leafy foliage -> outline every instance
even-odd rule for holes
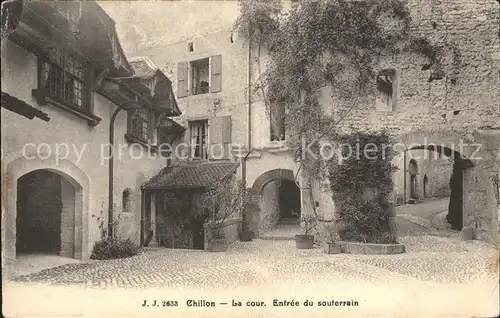
[[[279,27],[279,17],[282,11],[283,7],[280,0],[239,0],[240,12],[241,13],[235,22],[234,28],[238,35],[248,40],[254,40],[258,42],[266,40],[265,39],[270,37],[278,31]]]
[[[208,210],[211,217],[209,225],[212,230],[212,238],[224,238],[223,229],[225,225],[225,221],[229,218],[235,216],[241,216],[248,203],[249,194],[244,182],[231,177],[229,177],[218,181],[214,182],[207,189],[205,193],[199,202],[199,207]]]
[[[140,252],[140,247],[129,239],[117,239],[108,237],[101,240],[95,243],[93,249],[91,256],[91,259],[103,260],[112,259],[124,258],[136,255]]]
[[[278,0],[268,1],[240,0],[241,14],[235,25],[241,36],[259,43],[259,79],[257,87],[261,89],[267,109],[285,100],[287,141],[290,148],[295,149],[295,157],[310,178],[320,180],[332,173],[338,173],[337,178],[330,178],[334,200],[341,200],[344,207],[342,217],[352,229],[342,231],[344,237],[355,240],[394,241],[386,219],[387,194],[392,185],[389,161],[353,162],[333,170],[334,162],[325,162],[319,155],[321,141],[332,142],[346,140],[345,133],[355,131],[356,127],[349,127],[342,122],[356,107],[367,107],[374,92],[380,63],[385,59],[403,53],[416,53],[428,58],[428,63],[421,68],[431,70],[430,80],[443,78],[445,71],[442,64],[446,44],[436,45],[416,32],[411,26],[411,16],[405,1],[395,0],[359,1],[331,0],[305,0],[283,20],[278,12],[282,2]],[[264,74],[260,72],[260,45],[265,44],[270,58]],[[319,105],[318,97],[326,91],[330,93],[334,105]],[[382,141],[389,135],[384,132],[380,135],[359,135],[368,140]],[[371,201],[359,200],[368,188],[373,195]],[[460,64],[460,53],[454,49],[454,68]],[[370,169],[375,169],[382,179],[369,178]],[[325,116],[325,106],[331,107],[333,115]],[[347,167],[358,174],[359,179],[352,178]],[[383,232],[387,237],[376,236],[375,228]],[[314,191],[309,191],[310,201],[314,202]],[[311,188],[311,181],[305,181],[302,186]],[[361,217],[359,210],[368,213]],[[351,181],[360,183],[345,184]],[[319,215],[314,211],[317,221]],[[337,196],[341,192],[346,196]]]
[[[335,203],[338,222],[337,227],[338,233],[341,240],[375,243],[396,243],[396,234],[391,225],[393,214],[392,206],[393,202],[393,173],[397,168],[391,163],[395,155],[392,146],[392,140],[386,132],[378,134],[357,133],[348,135],[344,135],[339,138],[342,142],[342,155],[344,159],[341,165],[334,163],[330,165],[330,175],[332,196]],[[357,149],[358,145],[360,150],[349,154],[349,150]]]

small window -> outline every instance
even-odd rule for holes
[[[270,137],[271,141],[281,141],[285,140],[285,102],[280,102],[271,106],[270,113]]]
[[[376,104],[377,110],[382,111],[393,111],[395,102],[395,84],[396,74],[395,70],[391,69],[387,69],[378,73],[376,80],[377,84],[377,89]]]
[[[193,42],[188,42],[187,45],[187,51],[189,52],[193,52],[194,50],[194,46]]]
[[[150,140],[149,131],[149,125],[148,110],[144,108],[139,109],[135,110],[129,112],[129,119],[128,134],[142,141],[147,142]]]
[[[189,123],[190,135],[190,139],[191,159],[204,160],[208,160],[208,120],[204,120],[202,121],[194,121]]]
[[[54,48],[45,60],[41,59],[40,71],[39,75],[41,87],[46,91],[47,95],[68,106],[82,112],[88,112],[89,102],[88,98],[89,88],[86,82],[86,66],[81,60],[62,50]]]
[[[210,74],[209,71],[209,58],[193,61],[189,64],[191,64],[191,75],[192,83],[191,88],[193,96],[194,95],[206,94],[210,92],[209,83]]]
[[[132,190],[129,188],[128,188],[124,190],[122,196],[122,204],[123,212],[131,212],[132,210]]]

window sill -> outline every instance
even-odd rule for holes
[[[91,127],[95,127],[103,120],[99,117],[89,113],[85,113],[74,108],[68,105],[65,102],[58,100],[54,97],[48,96],[43,89],[36,89],[32,90],[32,94],[36,99],[39,104],[43,106],[49,104],[68,112],[75,116],[80,118],[86,120],[88,125]]]
[[[155,145],[150,144],[147,142],[128,133],[127,132],[124,136],[125,139],[127,143],[132,144],[139,144],[146,148],[150,151],[156,153],[158,153],[158,147]]]
[[[286,140],[282,140],[284,141],[269,141],[265,146],[264,144],[263,149],[268,151],[269,152],[284,152],[289,151],[289,148]]]
[[[202,100],[208,98],[215,98],[221,94],[221,91],[217,91],[219,92],[210,92],[206,93],[194,94],[188,93],[188,95],[182,97],[178,97],[178,99],[184,99],[186,98],[194,100]]]

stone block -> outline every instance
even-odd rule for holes
[[[323,244],[324,252],[327,254],[337,254],[341,253],[341,247],[339,244],[335,243],[325,243]]]
[[[469,227],[464,227],[461,232],[461,234],[460,236],[462,240],[471,240],[475,239],[475,231],[473,228]]]
[[[348,242],[342,241],[338,243],[340,245],[340,249],[343,253],[358,254],[368,254],[366,255],[375,254],[384,255],[405,253],[405,248],[403,244],[378,244],[370,243]]]

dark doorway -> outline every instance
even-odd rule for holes
[[[207,209],[203,214],[195,217],[191,217],[190,223],[192,232],[192,236],[193,244],[192,248],[195,249],[200,250],[204,250],[205,246],[205,232],[204,225],[208,219],[209,217],[209,213]]]
[[[423,181],[423,192],[424,198],[428,197],[428,179],[427,175],[425,175]]]
[[[418,198],[417,187],[417,183],[418,167],[416,162],[413,158],[409,163],[409,167],[408,167],[410,175],[410,199],[416,199]]]
[[[153,232],[151,228],[151,193],[147,192],[143,192],[142,195],[144,209],[142,213],[142,234],[141,241],[142,245],[147,246],[148,246],[151,241],[153,238]]]
[[[61,250],[61,225],[62,203],[61,197],[62,177],[55,173],[44,170],[36,170],[25,175],[18,179],[17,190],[16,246],[17,253],[38,253],[59,254]]]
[[[286,219],[297,219],[300,217],[301,205],[300,193],[300,189],[294,181],[288,180],[282,180],[279,189],[279,215],[281,220]]]
[[[410,182],[411,186],[410,189],[410,198],[415,199],[417,198],[417,179],[415,174],[411,174],[410,178]]]

